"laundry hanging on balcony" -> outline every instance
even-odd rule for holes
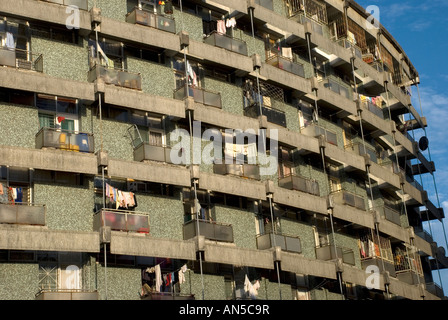
[[[258,295],[258,291],[260,287],[260,284],[258,280],[256,280],[254,284],[251,283],[247,276],[248,275],[245,275],[244,290],[248,296],[252,299],[256,299]]]
[[[17,203],[21,203],[23,199],[23,189],[20,187],[8,187],[0,183],[0,203],[7,203],[12,204]]]
[[[359,94],[361,102],[367,102],[367,101],[374,105],[375,105],[380,108],[382,108],[383,100],[384,99],[380,96],[372,97],[366,96]]]
[[[113,205],[115,205],[116,209],[123,208],[127,209],[136,207],[137,205],[136,198],[133,192],[130,192],[122,191],[118,189],[113,187],[106,183],[105,195],[108,200],[109,198],[109,203]]]
[[[15,43],[13,34],[9,32],[7,32],[6,35],[6,40],[5,44],[8,49],[14,50],[15,48]]]

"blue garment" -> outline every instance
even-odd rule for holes
[[[16,202],[22,202],[23,196],[23,192],[21,187],[17,188],[16,187],[17,197],[15,201]]]

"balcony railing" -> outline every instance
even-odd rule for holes
[[[444,297],[444,293],[442,288],[436,283],[432,282],[430,283],[426,283],[426,290],[431,293],[435,295],[440,298],[442,298]]]
[[[88,133],[83,133],[57,129],[52,128],[42,127],[36,135],[35,141],[37,149],[48,148],[54,148],[63,150],[81,152],[90,153],[94,153],[94,138],[92,134]]]
[[[385,219],[391,222],[400,226],[401,226],[401,224],[400,213],[397,211],[387,206],[383,206],[382,208]]]
[[[199,223],[199,235],[203,236],[209,240],[225,242],[234,242],[233,231],[232,225],[228,224],[213,222],[205,220],[196,220],[194,219],[187,222],[183,225],[183,234],[184,240],[187,240],[197,236],[198,226]]]
[[[280,187],[285,188],[291,190],[295,190],[308,193],[313,195],[320,196],[319,184],[316,180],[308,179],[294,174],[285,177],[279,178],[278,183]]]
[[[435,241],[434,240],[433,237],[425,230],[421,227],[414,227],[415,234],[417,235],[421,238],[430,243]]]
[[[305,72],[303,64],[301,64],[294,62],[290,59],[282,56],[276,55],[266,60],[266,63],[270,65],[274,66],[278,68],[289,72],[299,76],[305,78]]]
[[[328,77],[323,79],[324,84],[324,88],[325,87],[342,96],[350,100],[352,96],[352,92],[350,86],[339,79],[331,76]]]
[[[195,102],[200,103],[222,109],[221,97],[220,93],[208,91],[208,90],[200,88],[196,88],[188,86],[188,96],[187,94],[187,86],[182,86],[174,91],[174,98],[180,100],[184,100],[187,96],[193,97]]]
[[[75,6],[83,10],[88,10],[88,0],[40,0],[43,1],[59,4],[67,6]]]
[[[265,8],[273,11],[274,10],[273,1],[274,0],[255,0],[255,3]]]
[[[146,142],[144,142],[134,149],[134,161],[140,161],[149,160],[163,162],[168,163],[172,163],[171,158],[171,148],[166,146],[152,145]]]
[[[195,300],[194,294],[190,295],[184,295],[175,293],[163,292],[151,292],[146,295],[141,297],[141,300]]]
[[[300,253],[302,252],[301,247],[301,242],[299,237],[281,234],[269,233],[265,233],[267,234],[258,235],[256,239],[257,247],[259,250],[263,250],[272,248],[275,246],[280,246],[282,250],[290,252]]]
[[[281,126],[286,127],[286,114],[282,111],[273,108],[262,106],[261,107],[262,111],[261,109],[262,115],[263,115],[267,117],[267,121]],[[252,118],[256,118],[261,115],[260,114],[260,108],[258,103],[253,103],[253,104],[249,106],[244,109],[244,115]]]
[[[172,33],[176,33],[176,28],[175,19],[161,15],[156,14],[148,11],[136,8],[126,15],[126,22],[134,24],[138,24],[166,31]]]
[[[42,73],[43,71],[43,58],[42,54],[33,53],[29,51],[18,49],[10,49],[6,47],[0,47],[0,65],[12,67],[25,70],[30,70]]]
[[[246,42],[242,41],[242,40],[230,37],[224,34],[221,34],[215,31],[213,31],[204,39],[204,43],[210,44],[210,45],[218,47],[247,56],[248,54],[247,46]]]
[[[215,174],[226,175],[233,175],[245,178],[260,180],[259,166],[254,164],[227,164],[214,164],[213,169]]]
[[[301,133],[307,136],[314,137],[316,138],[322,135],[324,136],[326,141],[329,143],[337,146],[338,145],[336,133],[333,132],[318,125],[314,123],[313,123],[309,125],[301,128]]]
[[[382,119],[384,119],[384,116],[383,109],[379,107],[371,102],[367,100],[363,102],[362,101],[362,105],[368,110],[374,114]]]
[[[376,150],[366,145],[364,149],[364,143],[353,143],[345,146],[345,150],[347,150],[359,155],[363,156],[364,154],[368,154],[370,159],[376,163],[378,163],[378,156]]]
[[[96,64],[88,71],[88,81],[93,82],[99,79],[103,80],[106,84],[110,84],[126,88],[138,90],[142,90],[142,79],[141,74],[133,73],[122,70],[110,68],[97,64]]]
[[[17,202],[13,204],[11,203],[8,204],[0,203],[0,223],[12,224],[31,225],[35,225],[46,226],[46,205],[38,205],[23,203],[19,203]]]
[[[41,289],[36,295],[36,300],[98,300],[99,298],[97,291],[77,289]]]
[[[359,47],[353,44],[348,40],[345,38],[339,38],[336,42],[341,46],[348,49],[351,48],[353,48],[355,55],[357,58],[361,59],[363,58],[362,51]]]
[[[139,214],[132,211],[117,210],[113,209],[107,209],[105,208],[98,211],[94,216],[93,223],[93,227],[95,231],[99,231],[101,227],[110,227],[114,231],[134,232],[143,233],[149,233],[150,228],[149,221],[149,216],[146,214]]]
[[[341,190],[334,193],[332,193],[333,199],[335,203],[343,205],[348,205],[364,211],[366,210],[366,207],[364,199],[362,196],[359,196],[352,193],[344,190]]]
[[[354,253],[352,249],[344,248],[337,246],[336,247],[336,251],[335,253],[335,246],[330,244],[323,246],[314,248],[316,249],[316,259],[321,260],[327,261],[329,260],[333,260],[337,258],[342,258],[343,263],[349,264],[351,265],[355,265],[355,258]],[[336,254],[337,251],[337,257]]]

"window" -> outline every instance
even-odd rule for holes
[[[62,252],[60,253],[38,253],[37,257],[39,264],[39,289],[50,290],[61,289],[74,290],[81,289],[81,253],[69,253]]]
[[[111,41],[104,38],[98,41],[99,52],[97,52],[97,44],[95,39],[89,39],[88,43],[89,47],[89,61],[91,69],[96,63],[98,58],[100,65],[108,68],[115,69],[123,70],[124,66],[124,58],[123,43]]]
[[[41,128],[47,128],[60,129],[65,131],[74,132],[78,131],[78,99],[73,99],[55,96],[41,94],[37,94],[36,99],[36,105],[38,109],[38,113],[39,123]]]
[[[286,177],[291,175],[294,174],[294,171],[292,159],[292,150],[284,147],[280,147],[279,154],[279,178],[282,177]]]

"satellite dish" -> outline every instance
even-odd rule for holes
[[[420,151],[424,151],[428,148],[429,142],[427,138],[427,137],[424,136],[420,138],[419,143],[419,148],[422,150]]]

